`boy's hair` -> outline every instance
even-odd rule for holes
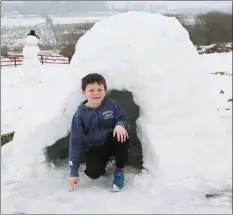
[[[106,91],[107,87],[105,78],[101,75],[97,73],[92,73],[90,74],[89,74],[82,78],[82,90],[85,91],[87,85],[90,84],[98,83],[99,85],[103,84]]]

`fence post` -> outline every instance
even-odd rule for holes
[[[14,59],[15,67],[17,67],[16,58],[16,56],[14,56]]]
[[[68,54],[68,59],[70,65],[71,58],[71,54]]]
[[[41,61],[43,65],[43,55],[41,53]]]

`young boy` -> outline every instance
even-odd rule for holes
[[[112,188],[113,191],[121,191],[124,187],[124,166],[127,160],[128,152],[128,142],[129,138],[128,134],[130,127],[130,123],[118,102],[114,100],[105,97],[107,88],[105,78],[99,74],[96,73],[85,76],[82,80],[82,93],[86,96],[87,100],[81,103],[74,114],[72,122],[70,136],[69,155],[70,177],[69,179],[70,183],[70,191],[73,191],[75,184],[79,183],[79,177],[78,170],[80,163],[79,157],[82,149],[84,135],[88,135],[88,143],[90,148],[87,154],[85,174],[92,179],[96,179],[105,174],[105,168],[110,157],[114,155],[116,162],[116,168]]]

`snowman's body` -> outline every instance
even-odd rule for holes
[[[25,40],[25,44],[23,50],[23,54],[24,58],[23,63],[22,61],[23,66],[33,66],[31,67],[39,66],[41,64],[39,59],[38,54],[40,51],[39,47],[38,46],[38,39],[37,37],[32,35],[28,35]]]

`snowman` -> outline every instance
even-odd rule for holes
[[[22,63],[23,66],[32,67],[36,67],[41,65],[40,61],[38,57],[38,52],[39,54],[40,50],[38,46],[38,42],[40,38],[36,35],[34,30],[31,30],[29,34],[27,34],[25,41],[25,43],[23,49],[23,53],[24,59]]]

